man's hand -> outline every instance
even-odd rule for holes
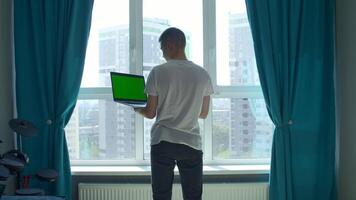
[[[158,96],[153,96],[149,95],[148,98],[147,103],[145,108],[134,108],[134,111],[139,113],[145,117],[151,119],[152,119],[156,116],[156,112],[158,101]]]

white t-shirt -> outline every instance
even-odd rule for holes
[[[154,67],[148,77],[145,92],[149,95],[154,96],[158,96],[158,100],[156,120],[151,129],[151,145],[157,144],[161,141],[166,141],[180,144],[184,144],[196,149],[201,150],[201,138],[199,128],[198,119],[200,114],[204,96],[210,96],[213,92],[213,88],[210,77],[206,71],[206,70],[190,61],[186,60],[168,60],[167,63]]]

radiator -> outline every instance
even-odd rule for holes
[[[79,200],[152,200],[151,186],[148,184],[103,184],[83,183],[79,183],[78,187],[79,193]],[[243,183],[234,184],[230,183],[222,183],[220,184],[204,184],[203,189],[203,199],[206,200],[268,200],[268,183],[251,183],[247,184]],[[181,187],[179,184],[173,184],[172,200],[183,200],[182,196]]]

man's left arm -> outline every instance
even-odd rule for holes
[[[158,96],[156,96],[148,95],[148,98],[147,103],[145,108],[137,108],[133,109],[137,112],[138,112],[145,117],[151,119],[155,118],[156,114],[156,112],[158,101]]]

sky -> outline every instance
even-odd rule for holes
[[[179,28],[191,34],[191,60],[196,63],[203,66],[203,35],[202,0],[143,0],[143,17],[152,18],[168,19],[171,25]],[[94,87],[99,86],[99,74],[98,67],[99,63],[98,56],[99,52],[98,47],[98,30],[108,27],[119,25],[125,25],[129,24],[129,0],[96,0],[94,3],[90,36],[88,43],[84,72],[82,83],[82,87]],[[246,13],[245,0],[216,0],[216,32],[217,38],[216,42],[217,48],[217,79],[218,85],[228,85],[230,81],[230,75],[228,63],[229,62],[228,51],[228,19],[229,13]]]

